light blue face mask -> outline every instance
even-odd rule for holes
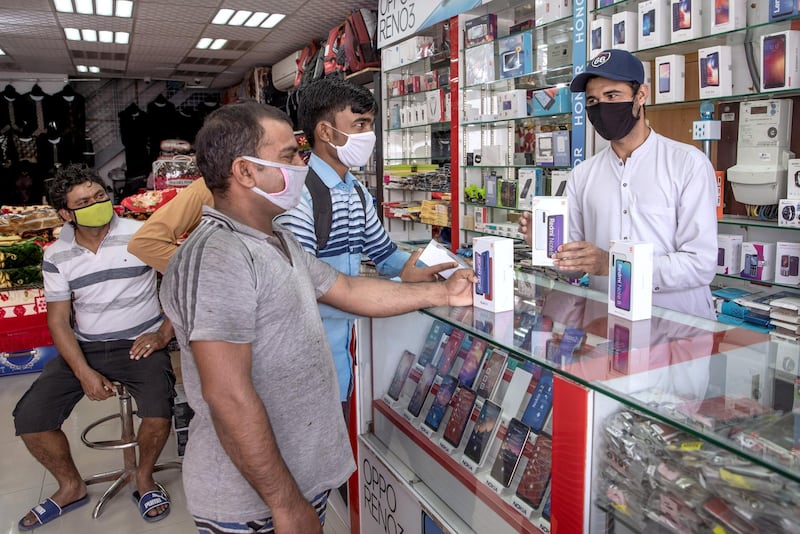
[[[256,186],[252,187],[253,192],[265,198],[277,206],[287,211],[298,205],[300,201],[308,170],[308,166],[297,166],[280,163],[272,162],[249,156],[241,156],[241,158],[256,164],[280,169],[284,179],[285,186],[283,190],[277,193],[268,193],[264,191]]]

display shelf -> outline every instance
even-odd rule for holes
[[[797,285],[778,283],[773,281],[767,280],[764,281],[760,280],[756,280],[736,275],[727,274],[723,274],[717,273],[716,276],[718,277],[741,281],[745,282],[749,282],[754,284],[775,287],[790,289],[797,291],[800,296],[800,287]]]
[[[718,220],[718,224],[738,226],[741,227],[752,227],[765,228],[777,230],[800,231],[800,227],[784,226],[779,225],[777,222],[773,221],[762,220],[754,218],[741,216],[725,215],[722,220]]]
[[[499,91],[504,90],[501,86],[505,84],[510,87],[521,89],[529,89],[536,90],[549,88],[561,84],[566,84],[571,80],[572,74],[572,65],[568,64],[559,66],[535,70],[533,72],[514,77],[504,78],[500,78],[490,81],[463,86],[462,89],[467,90],[483,89]]]
[[[485,207],[490,209],[494,209],[510,211],[528,211],[528,208],[513,207],[497,206],[490,206],[483,203],[463,202],[463,205],[467,206],[480,207]]]
[[[424,99],[428,93],[434,93],[442,90],[449,93],[449,87],[437,87],[437,88],[400,95],[392,96],[387,96],[387,101],[392,102],[400,100],[417,100]],[[422,97],[420,98],[414,98],[416,97]]]
[[[545,170],[571,170],[571,167],[565,166],[547,166],[532,164],[513,164],[491,165],[476,165],[460,165],[460,167],[468,169],[472,168],[479,169],[504,168],[539,168]]]
[[[472,229],[466,228],[461,228],[465,232],[488,236],[505,237],[519,241],[523,241],[523,237],[521,235],[518,237],[511,237],[497,233],[490,232]]]
[[[440,121],[436,122],[422,124],[409,126],[397,127],[393,128],[389,127],[385,128],[387,132],[391,132],[415,130],[424,130],[431,127],[438,127],[443,130],[449,129],[450,123],[449,121]],[[384,158],[388,160],[390,158]]]
[[[525,116],[509,118],[500,118],[477,121],[465,121],[460,124],[463,126],[475,126],[486,125],[505,122],[513,122],[525,120],[533,122],[538,122],[556,119],[561,119],[562,122],[565,121],[569,122],[571,115],[571,110],[570,112],[560,113],[542,116]]]
[[[384,75],[402,74],[407,71],[432,70],[436,67],[443,67],[449,63],[450,59],[449,54],[441,52],[433,55],[418,59],[412,62],[406,63],[402,65],[383,70]]]
[[[743,367],[758,368],[767,375],[761,377],[759,399],[769,403],[778,397],[777,386],[768,378],[777,374],[777,343],[767,335],[655,307],[652,319],[633,323],[608,315],[606,295],[590,289],[568,285],[545,277],[517,272],[517,303],[512,325],[531,323],[530,317],[547,317],[554,324],[550,330],[513,330],[512,334],[485,331],[485,321],[476,320],[474,308],[427,308],[423,313],[501,348],[515,357],[531,361],[562,376],[652,418],[666,423],[800,484],[800,462],[790,465],[741,446],[727,435],[728,428],[713,429],[692,418],[692,403],[710,399],[721,390],[730,396],[740,395],[751,401],[752,375]],[[545,345],[568,326],[580,329],[597,342],[589,344],[578,358],[547,358]],[[630,342],[640,335],[635,330],[644,327],[643,340],[637,345],[631,344],[623,359],[610,348],[609,330],[614,324],[629,329]]]
[[[783,20],[779,21],[758,23],[739,29],[709,35],[705,35],[692,39],[634,51],[636,56],[645,61],[653,61],[656,57],[668,54],[677,54],[684,55],[696,53],[699,48],[703,48],[724,45],[730,46],[743,44],[747,42],[758,42],[761,35],[782,31],[789,30],[792,24],[792,20]],[[775,94],[770,90],[769,95]]]

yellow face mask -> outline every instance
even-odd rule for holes
[[[76,225],[88,227],[101,227],[107,224],[111,221],[113,214],[112,202],[109,200],[97,202],[88,206],[73,210]]]

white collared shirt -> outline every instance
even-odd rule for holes
[[[652,243],[654,247],[653,270],[653,304],[659,306],[708,318],[715,318],[709,285],[715,275],[717,246],[716,183],[713,167],[707,157],[695,147],[666,138],[651,130],[647,139],[624,161],[609,147],[574,168],[566,190],[569,201],[570,228],[569,235],[571,241],[588,241],[607,251],[611,240],[623,240]],[[608,291],[608,277],[591,276],[590,286],[601,291]]]

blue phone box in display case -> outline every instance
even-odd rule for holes
[[[499,66],[498,70],[501,78],[510,78],[532,73],[533,71],[533,60],[532,35],[530,31],[526,31],[498,39],[498,58]]]

